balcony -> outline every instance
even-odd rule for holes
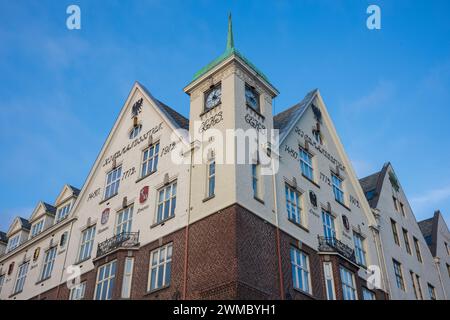
[[[319,241],[319,246],[318,250],[321,252],[335,252],[339,254],[345,258],[356,264],[356,259],[354,249],[353,249],[335,238],[336,237],[326,237],[320,236],[318,237]]]
[[[111,252],[117,249],[122,248],[130,248],[135,247],[139,245],[139,232],[123,232],[98,244],[97,253],[97,258],[106,255]]]

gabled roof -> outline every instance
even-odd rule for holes
[[[42,202],[45,208],[46,212],[54,215],[56,212],[56,208],[53,206],[45,202]]]
[[[78,196],[80,192],[80,189],[77,188],[71,185],[68,185],[68,186],[73,192],[75,196]]]
[[[154,97],[150,92],[145,86],[138,82],[137,81],[138,84],[145,92],[156,104],[162,113],[173,123],[175,127],[187,130],[189,129],[189,120],[185,117],[173,109]]]
[[[433,256],[434,257],[436,257],[437,251],[437,243],[438,229],[439,217],[441,214],[439,210],[438,210],[434,213],[433,217],[419,222],[419,227],[428,245]]]
[[[1,243],[5,243],[5,245],[8,241],[8,239],[6,233],[2,231],[0,231],[0,241]]]
[[[31,226],[30,222],[26,219],[21,217],[19,217],[22,227],[22,229],[29,230],[30,230]]]
[[[284,136],[289,132],[292,125],[296,123],[303,113],[312,102],[318,90],[314,89],[305,96],[302,101],[298,103],[290,108],[278,114],[273,117],[274,124],[274,128],[280,130],[280,138]]]
[[[382,170],[361,179],[359,181],[367,199],[367,193],[369,192],[373,192],[372,196],[368,201],[371,208],[377,208],[378,203],[380,194],[381,194],[381,190],[385,176],[387,173],[390,162],[384,164]]]

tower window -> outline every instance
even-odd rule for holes
[[[129,138],[132,139],[136,138],[139,134],[141,132],[142,126],[143,125],[137,125],[133,127],[129,134]]]
[[[256,89],[248,85],[246,85],[245,88],[245,94],[246,102],[247,106],[248,106],[259,113],[260,111],[259,95],[256,90]]]

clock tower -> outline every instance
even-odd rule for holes
[[[251,166],[258,156],[247,156],[241,160],[239,153],[245,143],[240,137],[244,135],[249,139],[252,135],[256,136],[258,132],[265,129],[269,132],[273,127],[272,100],[277,96],[278,91],[269,81],[267,77],[236,49],[234,42],[231,13],[228,20],[228,33],[225,51],[217,58],[196,73],[191,82],[184,90],[190,97],[190,132],[191,141],[195,141],[199,148],[194,150],[195,158],[192,170],[192,190],[196,190],[191,199],[191,223],[233,204],[238,203],[269,217],[273,209],[273,199],[271,177],[265,176],[258,178],[258,192],[255,194],[252,179],[257,170]],[[211,192],[208,178],[214,173],[214,191]],[[211,169],[212,161],[214,168],[212,174]],[[240,136],[233,139],[233,135]]]

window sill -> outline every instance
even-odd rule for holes
[[[295,291],[308,297],[314,299],[316,299],[311,293],[304,291],[298,288],[293,287],[294,291]]]
[[[150,226],[150,228],[154,228],[158,226],[164,226],[166,222],[174,218],[176,216],[174,215],[170,217],[165,219]]]
[[[351,212],[351,209],[341,202],[339,200],[335,199],[335,202],[339,204],[343,207],[350,212]]]
[[[18,295],[24,291],[22,290],[19,291],[14,293],[9,296],[8,298],[12,298]]]
[[[209,196],[202,200],[203,203],[208,201],[214,198],[215,198],[215,194],[214,194],[210,196]]]
[[[41,279],[35,283],[35,285],[39,285],[39,284],[43,283],[51,278],[51,276],[48,276],[48,277]]]
[[[254,196],[254,199],[264,205],[265,205],[265,202],[261,199],[256,196]]]
[[[164,285],[166,286],[162,286],[162,287],[151,290],[148,290],[145,295],[146,296],[151,295],[164,290],[169,288],[171,286],[169,285]]]
[[[288,221],[300,228],[309,233],[309,229],[304,226],[301,224],[289,218],[288,217]]]
[[[80,260],[74,263],[74,265],[78,265],[87,261],[91,259],[91,256],[88,257],[82,260]]]
[[[100,201],[99,204],[100,205],[110,200],[118,195],[118,193],[117,193],[113,195],[108,198],[105,199]]]
[[[308,177],[304,174],[302,172],[302,177],[304,178],[315,186],[320,189],[320,185],[318,184],[314,181]]]
[[[262,119],[263,121],[265,120],[265,116],[261,114],[261,112],[257,110],[252,107],[247,103],[246,104],[247,109],[249,109]]]
[[[144,176],[141,177],[136,180],[135,183],[138,183],[143,180],[157,172],[157,170],[153,170],[155,171],[152,171]]]

